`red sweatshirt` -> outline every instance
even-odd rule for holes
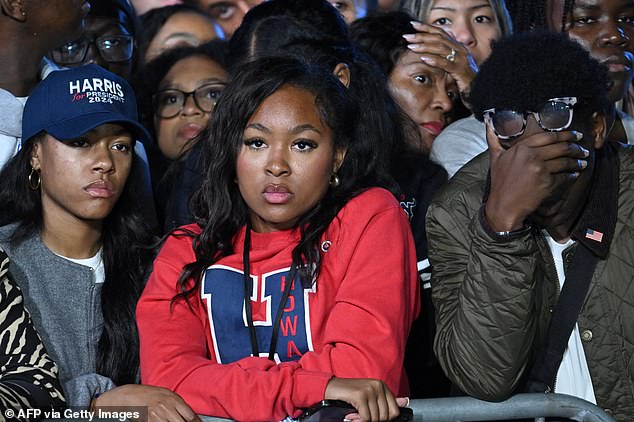
[[[351,200],[340,212],[321,239],[322,265],[319,277],[311,288],[303,289],[299,280],[294,284],[281,321],[276,350],[276,363],[267,359],[272,327],[291,264],[291,253],[300,238],[297,230],[251,234],[250,271],[253,284],[252,311],[261,357],[252,357],[250,338],[244,310],[243,248],[245,229],[241,229],[234,241],[235,254],[223,258],[208,268],[201,283],[198,296],[190,299],[192,310],[182,299],[176,300],[170,312],[170,302],[177,292],[177,280],[183,266],[195,260],[191,238],[170,236],[154,263],[154,269],[137,307],[137,319],[141,343],[141,374],[143,383],[167,387],[177,393],[198,413],[241,420],[280,420],[288,416],[297,416],[301,408],[306,408],[324,398],[326,386],[331,377],[372,378],[383,380],[396,396],[407,396],[407,381],[402,365],[406,341],[412,322],[420,309],[415,250],[407,218],[399,204],[389,192],[375,187]]]

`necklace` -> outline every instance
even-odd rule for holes
[[[251,241],[251,228],[250,223],[247,223],[245,233],[243,252],[243,257],[244,267],[243,271],[245,311],[253,356],[259,356],[259,349],[256,331],[253,320],[251,300],[252,292],[252,283],[250,277],[250,260],[249,256]],[[274,361],[275,350],[280,328],[280,324],[284,309],[289,297],[296,273],[296,265],[293,263],[290,270],[288,279],[287,279],[282,297],[280,300],[273,325],[273,329],[268,354],[268,359]]]

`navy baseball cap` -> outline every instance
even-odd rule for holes
[[[78,137],[101,125],[108,123],[120,123],[129,130],[137,139],[148,145],[151,141],[150,134],[137,120],[137,105],[133,90],[124,79],[94,64],[52,72],[38,84],[27,100],[24,110],[22,122],[22,138],[24,144],[43,131],[60,140],[66,140]]]

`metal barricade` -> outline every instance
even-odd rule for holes
[[[525,419],[533,419],[537,422],[544,421],[544,417],[558,417],[580,422],[615,422],[615,420],[602,409],[584,400],[571,396],[560,394],[518,394],[502,402],[488,402],[469,397],[455,397],[428,399],[415,399],[410,401],[409,407],[414,411],[414,422],[456,422],[487,421]],[[227,422],[229,419],[202,416],[203,422]]]
[[[411,400],[409,406],[414,412],[414,421],[436,422],[513,420],[514,419],[535,419],[536,422],[543,421],[545,417],[557,417],[582,422],[615,422],[614,418],[597,406],[576,397],[560,394],[518,394],[502,402],[491,402],[479,400],[471,397],[455,397],[431,399],[421,399]]]

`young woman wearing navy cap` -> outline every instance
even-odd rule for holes
[[[146,130],[136,120],[136,102],[130,86],[121,78],[93,64],[53,73],[38,85],[26,104],[23,122],[24,147],[6,166],[0,174],[0,201],[5,207],[0,213],[0,244],[11,258],[11,274],[24,293],[26,305],[49,353],[59,365],[61,381],[69,406],[147,406],[152,420],[192,420],[196,417],[180,398],[168,390],[134,384],[138,378],[138,337],[134,317],[134,311],[151,255],[145,247],[152,239],[141,213],[142,204],[138,202],[139,182],[133,163],[138,159],[133,152],[135,139],[147,140]]]

